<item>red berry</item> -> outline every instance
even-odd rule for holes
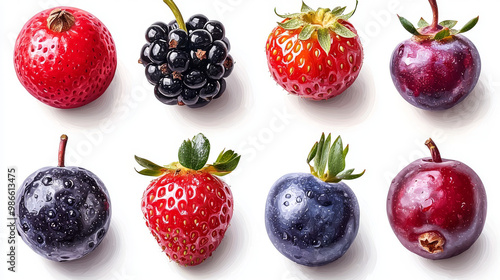
[[[142,211],[146,220],[146,224],[162,249],[174,261],[182,265],[198,265],[210,256],[221,242],[229,225],[233,212],[233,197],[228,185],[218,178],[206,172],[185,170],[178,173],[170,172],[152,181],[144,193],[142,200]]]
[[[400,242],[409,250],[423,257],[431,259],[444,259],[460,254],[469,248],[481,234],[485,222],[487,209],[487,201],[484,187],[478,175],[469,167],[463,163],[453,160],[441,159],[438,149],[430,139],[427,144],[431,151],[433,158],[425,158],[417,160],[406,167],[398,174],[391,184],[387,202],[387,212],[390,224]]]
[[[290,93],[314,100],[322,100],[331,98],[342,93],[354,82],[358,75],[363,62],[363,52],[360,40],[354,26],[346,20],[353,14],[341,15],[345,7],[336,9],[332,11],[321,8],[315,11],[303,4],[302,13],[280,16],[286,19],[274,29],[267,40],[266,51],[269,69],[275,81]]]
[[[220,179],[213,175],[222,176],[228,174],[235,169],[240,159],[239,155],[230,150],[222,152],[214,164],[206,165],[208,158],[210,147],[208,140],[200,133],[191,140],[184,141],[179,151],[179,161],[166,166],[161,166],[136,156],[136,161],[145,168],[138,172],[143,175],[160,176],[151,182],[145,191],[142,200],[142,211],[146,220],[146,224],[162,249],[170,259],[181,265],[192,266],[200,264],[212,254],[221,243],[233,215],[233,197],[229,186]]]
[[[110,33],[101,21],[88,12],[73,7],[60,7],[40,12],[28,21],[20,32],[15,45],[14,60],[15,70],[20,81],[30,94],[42,102],[53,107],[66,109],[80,107],[93,101],[103,94],[113,79],[117,64],[117,59],[115,45]]]

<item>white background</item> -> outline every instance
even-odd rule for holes
[[[232,54],[237,63],[224,97],[198,110],[163,105],[153,97],[153,87],[146,83],[142,66],[137,63],[146,28],[157,20],[168,22],[174,17],[162,1],[43,0],[1,1],[0,5],[0,107],[1,114],[0,221],[0,260],[7,258],[6,166],[18,166],[18,183],[40,167],[56,164],[59,137],[63,132],[69,135],[67,165],[78,165],[93,171],[104,181],[111,195],[113,214],[110,230],[102,244],[91,254],[80,260],[67,263],[50,262],[35,254],[18,238],[17,273],[7,272],[7,262],[1,261],[0,270],[4,279],[166,279],[490,279],[499,276],[500,192],[498,181],[499,135],[498,131],[500,78],[498,70],[498,38],[495,32],[500,4],[495,1],[439,0],[441,19],[457,19],[460,27],[474,16],[480,15],[479,25],[466,35],[477,45],[483,61],[482,74],[475,90],[464,102],[446,112],[427,112],[414,108],[403,100],[395,90],[389,74],[389,60],[395,45],[411,36],[398,23],[396,12],[415,23],[422,15],[430,22],[433,16],[426,0],[381,0],[361,1],[357,12],[351,20],[363,40],[365,59],[360,75],[354,85],[341,96],[325,102],[309,102],[287,94],[270,78],[265,57],[265,43],[278,18],[272,13],[275,6],[279,12],[296,12],[300,7],[300,0],[258,1],[239,0],[177,1],[185,17],[201,12],[211,18],[223,21],[232,44]],[[162,164],[176,161],[179,143],[202,131],[212,142],[212,160],[223,147],[234,149],[243,156],[236,172],[224,178],[232,187],[235,203],[234,218],[221,245],[204,264],[191,268],[179,267],[164,255],[144,224],[140,206],[142,194],[150,179],[135,173],[134,154]],[[361,210],[361,226],[356,240],[345,256],[330,265],[314,268],[300,266],[283,257],[268,240],[264,224],[264,207],[269,187],[282,175],[292,172],[309,172],[305,160],[310,148],[323,131],[341,135],[351,148],[347,163],[348,167],[367,168],[366,176],[348,183],[357,195]],[[455,258],[439,261],[426,260],[409,252],[398,242],[387,221],[385,203],[390,181],[398,171],[413,160],[429,155],[423,141],[432,136],[445,158],[457,159],[471,166],[483,180],[489,200],[487,221],[483,233],[471,249]],[[60,5],[75,6],[91,12],[107,25],[114,38],[118,53],[118,66],[115,78],[107,92],[96,101],[80,109],[58,110],[40,103],[27,93],[17,80],[12,61],[15,38],[27,20],[39,11]],[[355,0],[320,1],[308,0],[310,7],[346,5],[352,8]]]

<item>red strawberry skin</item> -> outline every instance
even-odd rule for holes
[[[219,245],[223,238],[228,227],[233,214],[233,197],[229,186],[217,177],[206,172],[190,170],[181,170],[177,172],[170,172],[153,180],[144,192],[142,200],[142,211],[146,220],[146,224],[162,249],[170,259],[182,265],[191,266],[200,264],[212,254]]]
[[[117,58],[115,44],[109,31],[101,21],[91,14],[80,9],[69,7],[59,7],[40,12],[28,21],[22,29],[16,41],[14,56],[15,70],[20,81],[29,93],[42,102],[53,107],[65,109],[80,107],[93,101],[104,93],[113,79],[117,65]],[[56,32],[47,27],[47,18],[53,9],[60,9],[70,12],[75,17],[75,23],[68,31]]]
[[[278,25],[267,38],[266,53],[269,69],[275,81],[288,92],[306,98],[314,100],[325,100],[341,94],[353,83],[359,74],[363,59],[363,51],[359,37],[349,38],[342,38],[330,30],[331,42],[331,48],[328,54],[322,49],[315,33],[310,39],[302,41],[297,38],[303,29],[286,30]],[[349,21],[341,20],[339,22],[353,32],[358,34],[353,25]]]

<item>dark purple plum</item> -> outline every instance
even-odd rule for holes
[[[47,167],[37,170],[26,179],[16,195],[16,226],[19,234],[26,244],[38,254],[50,260],[62,262],[79,259],[91,252],[100,244],[108,231],[111,217],[111,206],[108,192],[102,181],[93,173],[88,170],[78,167],[64,167],[64,152],[67,138],[64,134],[61,138],[61,146],[59,154],[59,165],[55,167]]]
[[[396,88],[402,97],[411,104],[419,108],[427,110],[442,110],[451,108],[462,101],[472,92],[478,81],[481,69],[481,61],[478,51],[472,42],[464,36],[459,34],[470,30],[477,22],[478,18],[473,19],[460,30],[452,29],[457,21],[445,21],[438,24],[438,12],[436,0],[429,0],[434,14],[433,21],[430,25],[421,18],[418,29],[401,16],[400,21],[407,30],[415,36],[401,43],[395,49],[391,59],[390,68],[392,79]]]
[[[295,173],[287,174],[274,183],[268,195],[265,211],[265,222],[267,233],[271,241],[278,251],[291,260],[299,264],[307,266],[321,266],[332,262],[344,255],[355,239],[359,226],[360,211],[356,196],[349,186],[341,181],[358,178],[365,173],[352,174],[354,169],[344,170],[345,164],[345,156],[349,148],[344,149],[340,135],[330,148],[331,134],[327,137],[326,141],[323,133],[320,141],[315,144],[308,158],[308,163],[314,160],[314,166],[310,165],[313,174],[303,173]]]
[[[410,251],[420,256],[430,259],[445,259],[460,254],[470,248],[480,235],[485,224],[487,209],[487,199],[485,189],[478,175],[469,167],[463,163],[455,160],[442,159],[434,142],[430,138],[426,143],[430,150],[432,157],[428,158],[418,159],[400,171],[391,184],[387,200],[387,213],[390,224],[399,241]]]

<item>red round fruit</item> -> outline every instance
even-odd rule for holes
[[[266,53],[269,69],[275,81],[288,92],[311,100],[325,100],[339,95],[352,85],[359,74],[363,60],[363,51],[360,39],[354,26],[347,20],[355,11],[345,15],[341,14],[345,7],[332,10],[320,8],[315,11],[303,4],[302,13],[290,15],[283,15],[284,20],[269,35],[266,46]]]
[[[91,14],[78,8],[66,7],[58,7],[43,11],[37,14],[26,23],[18,36],[15,46],[14,59],[15,70],[20,81],[29,93],[42,102],[53,107],[65,109],[80,107],[93,101],[99,97],[106,91],[114,76],[117,64],[117,56],[114,42],[109,31],[101,21]]]
[[[390,186],[387,203],[387,212],[390,224],[399,241],[409,250],[416,254],[429,259],[443,259],[455,256],[467,250],[477,239],[480,235],[484,226],[487,209],[487,202],[485,189],[478,175],[469,167],[463,163],[454,160],[442,159],[434,143],[430,139],[425,143],[431,150],[432,158],[425,158],[417,160],[406,167],[395,177]]]

